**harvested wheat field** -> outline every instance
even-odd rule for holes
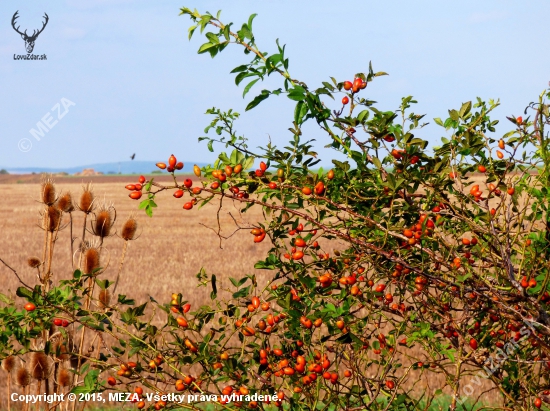
[[[247,274],[256,273],[260,285],[266,285],[274,272],[253,269],[255,262],[264,258],[271,245],[267,241],[260,244],[254,243],[249,232],[252,226],[263,219],[261,208],[255,207],[244,214],[240,213],[240,204],[227,200],[219,211],[217,202],[208,203],[203,209],[183,210],[182,205],[186,200],[173,198],[171,192],[161,193],[157,198],[158,205],[153,218],[147,217],[143,211],[138,209],[139,202],[130,200],[124,185],[133,181],[133,177],[123,178],[117,176],[94,178],[93,189],[98,204],[115,205],[117,218],[115,227],[119,231],[126,218],[133,213],[139,222],[138,238],[129,244],[116,294],[124,294],[140,303],[147,301],[151,297],[162,303],[170,301],[171,294],[181,292],[184,299],[197,307],[210,301],[210,286],[197,288],[197,274],[203,267],[207,274],[216,274],[221,298],[230,295],[222,290],[233,288],[228,277],[240,278]],[[0,182],[0,192],[3,198],[0,210],[0,258],[17,272],[25,283],[32,285],[36,283],[35,271],[27,265],[27,258],[41,255],[44,236],[39,226],[39,211],[42,205],[37,201],[40,191],[39,176],[27,177],[24,184],[18,176],[12,176]],[[61,232],[54,249],[53,280],[70,277],[73,270],[71,260],[70,235],[68,221],[64,221],[65,228]],[[124,241],[115,233],[106,239],[103,244],[109,257],[100,264],[108,268],[101,278],[115,280]],[[74,178],[63,177],[56,180],[59,195],[70,190],[76,203],[86,180],[78,181]],[[13,295],[19,284],[15,275],[2,264],[0,271],[3,280],[2,293]],[[412,389],[417,392],[432,391],[439,387],[444,376],[435,377],[432,372],[429,380],[420,374],[418,383]],[[76,209],[73,214],[73,236],[79,238],[75,242],[75,249],[82,236],[83,213]],[[216,233],[218,226],[217,217],[218,213],[221,235],[231,238],[221,240]],[[164,312],[152,321],[166,322]],[[491,388],[491,384],[485,380],[481,392]],[[484,396],[490,403],[492,396],[490,392]],[[0,409],[5,406],[6,402],[0,402]],[[238,231],[237,223],[244,229]],[[88,220],[87,231],[91,227]]]
[[[94,183],[94,192],[99,203],[114,204],[117,214],[115,228],[119,228],[127,217],[134,212],[139,224],[139,237],[129,244],[117,292],[131,296],[138,301],[143,301],[151,296],[160,302],[168,300],[173,292],[181,292],[192,305],[201,304],[210,293],[209,289],[196,288],[196,275],[203,266],[208,274],[216,274],[223,289],[227,277],[238,277],[257,271],[260,279],[267,274],[253,268],[255,261],[264,258],[269,247],[267,243],[253,244],[247,230],[238,231],[228,240],[223,240],[220,247],[219,236],[211,229],[217,229],[217,207],[214,203],[206,205],[202,210],[187,211],[182,209],[183,199],[174,199],[169,192],[158,196],[158,206],[152,219],[138,208],[138,202],[130,200],[122,182],[117,183],[109,182],[110,178],[105,177],[106,182]],[[0,257],[17,271],[25,282],[30,283],[36,280],[34,271],[26,263],[27,258],[42,253],[43,236],[38,224],[40,206],[37,200],[40,190],[40,184],[1,184],[0,188],[3,198],[0,214]],[[221,235],[229,235],[237,228],[229,213],[236,217],[242,227],[248,228],[261,217],[261,210],[253,209],[239,218],[239,207],[227,204],[220,212]],[[67,278],[72,272],[68,226],[61,233],[56,245],[53,272],[55,278]],[[104,275],[115,277],[122,250],[123,241],[115,234],[105,240],[104,245],[110,255],[109,268]],[[82,190],[82,183],[69,179],[65,179],[57,185],[59,192],[70,191],[76,199]],[[3,266],[1,270],[4,279],[2,288],[4,293],[14,292],[18,285],[17,279]],[[82,232],[83,213],[77,210],[72,213],[74,220],[74,236],[80,237]]]

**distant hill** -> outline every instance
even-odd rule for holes
[[[106,174],[149,174],[153,171],[158,170],[154,161],[124,161],[119,163],[114,163],[90,164],[81,166],[64,168],[64,167],[55,168],[39,167],[21,167],[17,168],[3,167],[11,174],[21,174],[42,173],[59,173],[64,172],[69,174],[73,174],[80,172],[84,169],[93,169],[98,172]],[[194,163],[190,162],[184,162],[184,168],[179,172],[188,173],[192,172]],[[202,168],[207,163],[196,163]]]

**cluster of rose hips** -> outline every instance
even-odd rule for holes
[[[262,161],[259,166],[260,168],[255,171],[255,175],[258,177],[262,177],[267,169],[267,167],[266,163]]]
[[[54,325],[59,327],[60,326],[64,327],[64,328],[69,326],[69,321],[65,319],[55,318],[53,321],[53,323]]]
[[[186,375],[183,379],[178,379],[175,384],[175,387],[176,391],[183,391],[187,389],[191,389],[192,391],[196,391],[198,390],[197,385],[200,384],[201,382],[196,379],[196,378],[190,375]]]
[[[128,363],[123,363],[120,365],[120,369],[117,371],[117,375],[129,378],[132,374],[132,370],[137,367],[137,363],[133,362],[126,362]]]
[[[254,234],[254,241],[255,243],[259,243],[263,241],[266,235],[266,233],[264,229],[262,228],[253,228],[250,232],[253,236]]]
[[[401,149],[394,149],[389,153],[397,160],[402,160],[404,155],[406,154],[406,151]],[[409,163],[412,165],[416,164],[420,159],[417,155],[410,156]],[[383,138],[387,141],[394,141],[395,138],[393,136],[389,137],[389,135]]]
[[[343,85],[344,90],[348,91],[351,90],[353,95],[357,93],[361,90],[366,88],[367,84],[363,79],[359,78],[355,78],[353,82],[347,81],[344,82]],[[345,95],[342,99],[342,104],[345,105],[349,103],[349,97]]]
[[[286,259],[299,260],[304,257],[304,251],[297,249],[300,248],[310,247],[314,249],[318,249],[320,244],[316,241],[308,245],[305,240],[301,237],[297,237],[292,243],[291,253],[286,253],[283,255]],[[299,223],[296,229],[290,229],[287,233],[291,236],[293,236],[304,231],[304,227],[302,223]],[[309,230],[309,233],[313,236],[317,235],[317,230]],[[322,189],[324,192],[324,184]]]
[[[156,163],[156,166],[160,169],[164,170],[165,169],[170,173],[174,172],[175,170],[179,170],[183,169],[185,163],[181,162],[177,162],[177,161],[176,157],[172,154],[169,158],[168,160],[168,164],[162,162]]]
[[[162,354],[159,353],[154,359],[149,362],[149,368],[154,371],[164,363],[164,359],[162,355]]]
[[[422,214],[414,225],[409,228],[405,228],[403,231],[403,235],[408,238],[408,241],[404,242],[404,245],[415,245],[422,237],[424,235],[430,236],[435,228],[435,224],[433,220],[427,218],[426,214]]]
[[[190,310],[191,306],[189,303],[183,304],[181,302],[181,294],[172,293],[172,299],[170,304],[172,312],[178,314],[182,313],[185,315]],[[185,317],[176,317],[176,321],[180,327],[184,328],[188,328],[188,323]]]
[[[314,356],[309,364],[305,357],[302,355],[301,351],[296,349],[291,352],[290,357],[285,357],[285,352],[279,348],[272,349],[267,347],[259,350],[260,364],[266,367],[265,371],[266,375],[272,375],[279,377],[291,376],[297,374],[303,375],[297,384],[307,386],[313,383],[320,377],[333,384],[337,384],[339,377],[338,373],[328,371],[332,364],[327,355],[315,351]],[[345,370],[343,375],[347,378],[351,378],[353,374],[351,370]],[[309,320],[303,316],[300,320],[303,325],[307,325]],[[298,385],[292,390],[296,393],[302,392],[302,388]],[[280,391],[277,395],[280,401],[284,399],[284,393]],[[303,347],[303,341],[297,341],[298,347]]]
[[[520,283],[523,288],[533,288],[537,286],[537,281],[535,278],[531,278],[529,279],[525,276],[523,276]]]
[[[125,187],[127,190],[132,191],[129,195],[130,198],[136,200],[140,199],[142,196],[142,191],[143,185],[146,181],[146,179],[142,174],[138,179],[138,183],[132,184],[127,184]]]
[[[173,293],[171,297],[171,311],[175,313],[181,313],[181,312],[185,313],[189,312],[190,308],[191,308],[191,304],[187,303],[182,305],[181,302],[181,294]]]

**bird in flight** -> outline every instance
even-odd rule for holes
[[[130,156],[131,160],[134,160],[136,154],[134,152],[134,154]]]

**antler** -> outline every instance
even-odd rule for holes
[[[19,26],[16,28],[15,26],[16,20],[19,16],[18,15],[18,11],[16,11],[12,18],[12,26],[16,32],[23,36],[24,34],[26,37],[26,29],[24,33],[20,32],[19,29],[20,26]]]
[[[35,35],[33,31],[33,37],[35,37],[37,36],[43,31],[47,24],[49,20],[49,18],[47,14],[45,13],[44,19],[45,17],[45,23],[44,21],[43,26]]]

